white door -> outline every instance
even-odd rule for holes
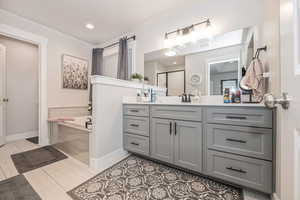
[[[6,47],[0,44],[0,146],[1,146],[5,143],[6,127],[6,85]]]
[[[300,30],[300,22],[299,13],[300,9],[299,4],[299,0],[280,0],[280,31],[281,53],[281,80],[282,92],[286,92],[291,99],[291,101],[289,109],[284,109],[280,106],[278,106],[279,117],[279,134],[281,142],[281,146],[279,147],[281,154],[280,162],[281,176],[279,177],[280,187],[279,195],[281,200],[300,200],[299,190],[300,192],[300,114]]]

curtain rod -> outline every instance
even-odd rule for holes
[[[119,42],[115,42],[115,43],[108,45],[102,48],[105,48],[103,49],[109,48],[115,46],[119,44]],[[132,40],[130,39],[135,40],[136,40],[136,35],[132,36],[128,38],[126,39],[128,40]]]

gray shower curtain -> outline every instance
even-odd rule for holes
[[[128,60],[128,50],[127,37],[123,37],[125,38],[121,38],[119,42],[119,47],[118,64],[117,77],[118,79],[129,80],[130,76],[129,78]]]
[[[91,75],[102,75],[103,71],[103,53],[104,49],[102,48],[94,48],[92,52],[92,64]],[[90,85],[90,90],[89,101],[92,102],[92,85]]]

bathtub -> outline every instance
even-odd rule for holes
[[[89,136],[91,131],[85,127],[85,124],[91,116],[81,116],[79,117],[68,117],[69,120],[64,120],[67,118],[60,118],[52,119],[52,127],[54,127],[51,133],[51,144],[58,149],[62,151],[66,154],[88,165],[89,165]]]
[[[77,129],[82,131],[91,132],[91,130],[86,128],[85,125],[86,122],[90,119],[92,119],[92,116],[83,116],[79,117],[72,117],[71,116],[72,120],[69,120],[57,123],[60,125],[65,126],[72,128]]]

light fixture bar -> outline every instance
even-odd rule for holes
[[[203,21],[195,24],[193,24],[189,26],[183,28],[177,29],[177,30],[165,33],[165,39],[169,38],[168,37],[168,35],[176,33],[178,33],[187,29],[190,29],[194,27],[199,25],[207,23],[205,24],[209,25],[211,24],[210,19],[207,19]]]

